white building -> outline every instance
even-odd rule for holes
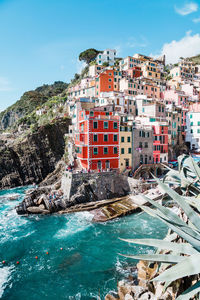
[[[103,66],[97,65],[93,65],[89,66],[89,72],[88,73],[89,77],[94,77],[99,74],[101,73],[101,71],[105,68]]]
[[[186,142],[189,142],[190,144],[190,149],[193,149],[197,151],[200,151],[200,112],[188,112],[186,115]]]
[[[116,56],[116,50],[108,49],[107,49],[102,52],[104,53],[99,53],[97,56],[96,61],[98,65],[101,65],[106,62],[110,65],[114,65],[115,60]]]

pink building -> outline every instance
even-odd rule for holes
[[[176,105],[186,105],[188,101],[188,97],[189,98],[183,91],[179,91],[174,89],[168,89],[162,92],[161,93],[161,98],[168,104],[174,103]]]

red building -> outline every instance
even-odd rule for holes
[[[142,72],[140,67],[135,66],[135,67],[132,68],[127,70],[127,75],[131,77],[132,78],[134,78],[141,77],[143,73]]]
[[[80,111],[79,114],[78,131],[75,136],[75,144],[76,148],[77,156],[83,168],[88,169],[94,170],[113,169],[119,169],[119,116],[113,116],[113,112],[97,111]]]
[[[153,152],[154,163],[159,163],[159,162],[163,163],[167,163],[168,161],[168,127],[167,123],[166,125],[159,122],[155,125],[153,125],[154,134],[154,138],[153,147],[154,147]]]
[[[114,71],[112,70],[105,70],[97,76],[96,81],[96,96],[99,97],[101,92],[107,92],[114,91]]]

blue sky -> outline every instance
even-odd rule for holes
[[[77,60],[80,52],[90,47],[102,50],[108,48],[116,48],[120,57],[137,53],[157,55],[166,53],[168,61],[174,62],[178,57],[193,55],[200,53],[200,1],[158,0],[72,0],[0,0],[0,111],[15,102],[26,91],[46,83],[52,83],[58,80],[69,82],[75,72],[79,71],[83,65]]]

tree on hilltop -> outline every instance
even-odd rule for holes
[[[84,61],[88,64],[96,58],[96,56],[102,51],[99,51],[93,48],[90,48],[80,53],[79,58],[80,61]]]

